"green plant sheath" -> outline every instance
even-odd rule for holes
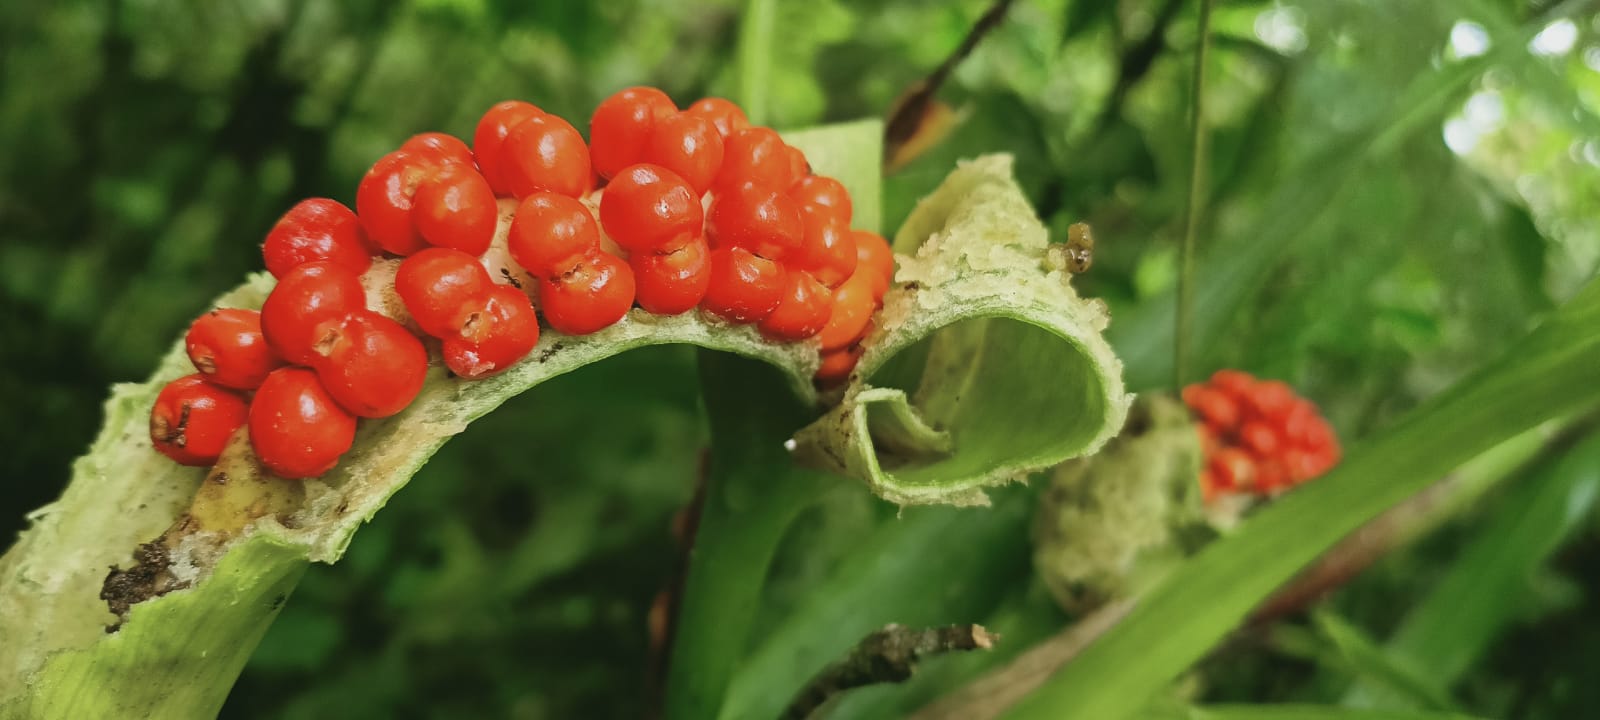
[[[74,467],[72,482],[59,500],[31,515],[32,524],[0,562],[0,718],[183,717],[214,716],[239,670],[310,561],[336,562],[355,533],[445,441],[511,397],[555,376],[645,344],[684,343],[759,361],[774,368],[761,386],[798,410],[769,417],[799,426],[817,400],[809,382],[817,364],[815,345],[767,343],[753,329],[706,322],[694,314],[664,319],[636,311],[618,325],[582,338],[546,333],[528,361],[493,379],[467,383],[435,369],[414,405],[395,417],[364,422],[352,451],[324,478],[304,483],[305,505],[282,524],[268,516],[233,539],[192,534],[172,549],[167,570],[180,588],[136,604],[116,633],[105,629],[117,620],[98,595],[110,566],[130,567],[135,548],[157,538],[184,513],[206,473],[174,465],[149,447],[146,428],[149,407],[163,383],[191,371],[179,343],[147,382],[114,387],[101,435]],[[1126,404],[1118,364],[1100,338],[1104,311],[1075,297],[1062,274],[1044,263],[1044,233],[1009,177],[1008,159],[988,158],[959,171],[907,225],[930,246],[905,259],[902,280],[918,288],[893,290],[871,350],[847,392],[844,415],[867,422],[835,438],[859,460],[867,452],[880,470],[855,474],[884,496],[901,502],[979,501],[982,487],[1096,448],[1120,426]],[[686,643],[718,676],[700,684],[703,707],[719,705],[750,619],[716,610],[758,594],[772,546],[813,490],[797,480],[794,493],[760,484],[784,458],[771,447],[737,451],[751,437],[737,429],[717,432],[714,474],[736,479],[710,491],[725,502],[703,520],[702,532],[757,540],[752,546],[707,545],[697,550],[679,636],[701,638],[730,628],[706,627],[711,621],[738,620],[730,640]],[[878,222],[880,124],[863,122],[789,134],[819,172],[837,177],[851,189],[862,226]],[[217,301],[221,307],[258,307],[272,285],[263,273]],[[695,603],[695,572],[714,590],[709,606]],[[931,378],[942,378],[962,388],[960,394],[942,393]],[[787,476],[822,482],[814,473],[795,471]],[[963,373],[960,354],[979,354]],[[1022,412],[998,413],[1023,401]]]

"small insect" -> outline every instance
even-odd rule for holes
[[[1080,274],[1089,270],[1092,265],[1095,242],[1091,226],[1081,222],[1070,225],[1068,229],[1068,239],[1066,245],[1067,269],[1074,274]]]

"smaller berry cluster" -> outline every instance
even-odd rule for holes
[[[837,384],[853,370],[894,273],[894,257],[882,236],[851,228],[852,200],[841,182],[812,173],[805,156],[768,128],[752,126],[736,104],[712,97],[680,110],[662,91],[638,86],[605,99],[591,118],[589,143],[570,123],[523,101],[506,101],[489,108],[476,127],[471,146],[442,132],[417,135],[377,161],[359,183],[354,211],[335,200],[316,198],[296,203],[273,227],[262,246],[266,267],[278,281],[260,310],[217,309],[196,320],[187,337],[187,351],[198,372],[167,384],[152,410],[150,429],[154,447],[184,465],[211,465],[242,425],[264,467],[286,479],[314,477],[329,471],[352,444],[359,418],[383,418],[404,410],[420,393],[432,356],[461,379],[480,379],[504,371],[526,357],[539,340],[541,324],[569,336],[593,333],[619,322],[634,306],[661,316],[698,310],[723,322],[754,325],[768,339],[786,342],[818,337],[822,356],[818,384]]]
[[[1206,383],[1195,383],[1183,389],[1182,398],[1200,422],[1199,429],[1205,461],[1200,480],[1206,500],[1228,494],[1274,495],[1320,475],[1337,464],[1341,452],[1336,436],[1313,403],[1296,395],[1287,384],[1277,381],[1261,381],[1242,371],[1220,370]]]

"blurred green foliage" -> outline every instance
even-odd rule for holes
[[[301,196],[350,198],[364,166],[412,133],[436,129],[466,136],[483,107],[521,97],[579,122],[605,95],[630,84],[657,84],[680,101],[737,91],[738,1],[582,3],[470,0],[352,1],[13,0],[0,7],[0,472],[0,524],[8,534],[57,493],[97,425],[107,384],[140,378],[208,300],[260,266],[257,243],[276,216]],[[1214,139],[1201,241],[1195,364],[1205,371],[1226,365],[1288,380],[1322,404],[1346,438],[1356,442],[1502,350],[1594,274],[1600,259],[1600,23],[1590,5],[1498,0],[1457,3],[1227,2],[1217,9],[1205,122]],[[538,388],[451,443],[357,538],[342,564],[313,567],[230,698],[225,717],[640,717],[652,703],[660,671],[646,631],[652,600],[680,571],[672,518],[692,497],[704,432],[691,351],[666,347],[632,353]],[[1187,173],[1193,7],[1170,0],[1022,0],[940,93],[962,120],[943,143],[885,182],[888,229],[961,158],[997,150],[1018,155],[1017,174],[1049,226],[1093,222],[1099,253],[1081,288],[1113,304],[1113,334],[1137,390],[1170,386],[1171,300]],[[1283,634],[1249,635],[1219,650],[1201,669],[1205,701],[1327,703],[1390,669],[1385,640],[1397,628],[1433,626],[1406,611],[1450,604],[1431,592],[1488,576],[1510,603],[1477,613],[1481,660],[1433,678],[1457,709],[1486,716],[1576,717],[1600,700],[1586,673],[1600,644],[1600,526],[1593,513],[1592,479],[1567,475],[1568,502],[1526,489],[1550,472],[1534,468],[1415,548],[1390,556],[1318,609],[1318,620],[1286,619]],[[988,2],[779,0],[767,118],[782,129],[878,114],[957,45]],[[804,518],[776,565],[758,627],[782,634],[782,618],[820,589],[862,573],[856,549],[901,518],[861,493],[840,491]],[[1064,623],[1018,560],[1020,538],[999,532],[981,584],[951,577],[935,607],[961,608],[948,622],[988,619],[1020,644]],[[932,661],[922,682],[861,693],[841,714],[876,718],[912,707],[994,658]],[[1513,551],[1490,553],[1481,533],[1516,525],[1500,506],[1560,516],[1563,537],[1522,529]]]

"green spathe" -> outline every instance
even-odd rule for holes
[[[148,382],[115,387],[100,438],[76,466],[72,483],[58,501],[32,515],[33,524],[0,561],[0,717],[67,718],[112,716],[205,717],[215,713],[243,664],[310,561],[338,561],[355,532],[446,441],[504,401],[546,380],[644,344],[685,343],[755,359],[777,368],[777,376],[806,407],[817,400],[809,382],[817,366],[816,343],[775,344],[751,329],[703,319],[697,313],[661,318],[636,310],[615,326],[581,338],[546,332],[527,360],[495,378],[470,383],[434,370],[412,407],[391,418],[364,422],[352,450],[328,476],[305,483],[306,505],[283,523],[263,519],[232,541],[199,533],[176,545],[169,569],[179,589],[138,603],[115,633],[104,631],[116,619],[98,596],[109,566],[128,566],[134,547],[156,538],[184,513],[205,472],[177,466],[155,452],[147,440],[147,410],[163,383],[191,371],[179,342]],[[913,474],[929,487],[956,486],[975,475],[995,482],[1097,446],[1120,425],[1126,405],[1118,364],[1099,337],[1104,312],[1076,298],[1061,275],[1035,260],[992,266],[966,253],[929,250],[905,262],[902,280],[918,284],[892,298],[879,337],[893,344],[869,354],[864,368],[879,367],[905,348],[902,367],[943,378],[954,358],[939,348],[979,345],[987,355],[971,375],[946,378],[977,396],[992,394],[1014,405],[1027,378],[1014,374],[1017,367],[1053,367],[1049,420],[1038,432],[1021,434],[1030,443],[1067,427],[1067,440],[1034,446],[1012,442],[1016,424],[989,422],[1000,403],[963,404],[953,397],[906,387],[901,408],[875,421],[897,446],[940,456]],[[1044,233],[1010,180],[1007,158],[987,158],[960,172],[917,213],[923,221],[940,214],[942,231],[924,237],[929,248],[963,248],[965,233],[1026,231],[1026,243],[1004,242],[997,256],[1042,255]],[[805,150],[818,172],[836,177],[851,189],[861,228],[877,221],[879,123],[863,122],[790,134],[788,140]],[[216,302],[220,307],[259,307],[273,283],[260,273]],[[1012,225],[963,225],[962,218],[1002,218]],[[914,317],[925,307],[934,320]]]
[[[1103,304],[1078,298],[1066,271],[1050,267],[1048,235],[1013,179],[1010,156],[987,156],[961,165],[938,190],[920,203],[895,238],[900,268],[842,402],[796,436],[798,458],[813,466],[864,480],[879,496],[900,504],[986,505],[985,487],[1011,482],[1067,459],[1095,452],[1121,428],[1131,399],[1123,387],[1122,367],[1101,334],[1109,321]]]

